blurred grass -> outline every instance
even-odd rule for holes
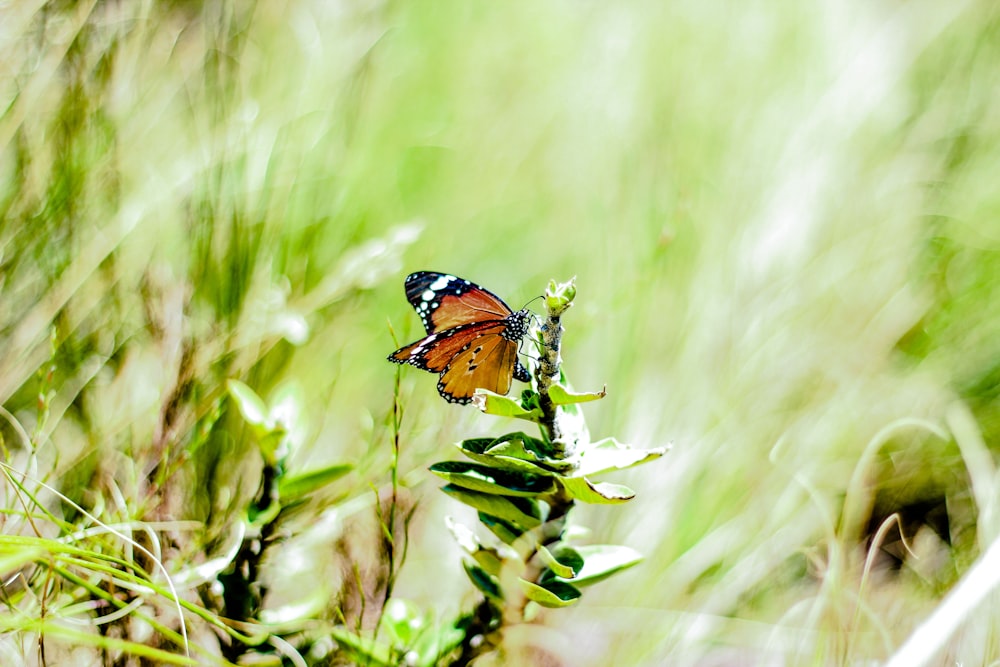
[[[646,564],[590,592],[581,607],[547,617],[564,637],[567,664],[843,663],[888,657],[986,545],[976,539],[997,487],[975,489],[945,419],[955,400],[967,404],[994,461],[1000,432],[997,316],[998,240],[997,10],[989,2],[660,4],[276,3],[16,3],[2,11],[0,238],[0,400],[35,437],[40,473],[84,505],[114,485],[128,489],[123,515],[202,520],[221,530],[239,503],[243,467],[258,465],[234,418],[218,410],[225,378],[242,377],[264,394],[292,377],[305,388],[310,419],[298,466],[361,460],[356,485],[385,483],[390,451],[383,424],[392,402],[388,317],[401,340],[416,337],[419,325],[402,298],[401,279],[411,269],[445,270],[481,282],[518,306],[540,293],[547,279],[577,276],[580,297],[567,319],[566,370],[581,389],[609,385],[609,398],[588,408],[591,432],[651,446],[675,442],[663,462],[621,476],[640,493],[626,508],[581,510],[597,541],[630,544],[647,553]],[[456,575],[459,559],[442,526],[442,515],[460,510],[439,495],[422,470],[455,439],[502,427],[438,400],[429,375],[404,372],[403,472],[422,502],[398,592],[451,616],[471,597]],[[921,501],[949,516],[943,540],[919,516],[904,526],[919,557],[879,566],[862,589],[867,536],[885,517]],[[988,602],[946,649],[948,659],[975,665],[998,659],[997,608]],[[185,483],[157,502],[147,476],[177,469]],[[901,420],[927,421],[893,428],[863,456],[876,435]]]

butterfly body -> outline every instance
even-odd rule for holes
[[[409,274],[404,284],[407,299],[419,315],[428,335],[396,351],[387,358],[392,362],[411,365],[440,375],[437,390],[449,402],[464,404],[469,402],[478,387],[502,394],[508,393],[513,379],[528,381],[530,376],[517,357],[520,342],[529,331],[531,314],[527,309],[514,312],[498,296],[476,284],[449,274],[425,271]]]

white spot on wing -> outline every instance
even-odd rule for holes
[[[431,298],[427,296],[427,292],[424,293],[423,297],[426,301],[433,297],[433,291],[437,291],[445,289],[451,280],[457,280],[456,276],[446,275],[442,275],[430,285],[428,291],[432,294]]]

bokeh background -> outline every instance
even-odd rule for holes
[[[667,457],[614,477],[639,493],[627,506],[578,509],[593,542],[627,544],[646,554],[644,563],[587,592],[579,606],[546,614],[538,641],[572,665],[870,664],[890,657],[997,534],[1000,349],[1000,12],[988,1],[508,3],[397,1],[109,2],[10,2],[0,10],[0,291],[0,402],[39,444],[40,474],[88,508],[100,504],[109,479],[127,494],[150,470],[139,464],[203,443],[178,469],[188,494],[170,504],[170,518],[214,522],[255,461],[253,446],[220,426],[198,431],[223,405],[224,380],[239,377],[264,396],[294,385],[303,399],[295,467],[351,462],[357,468],[306,538],[289,544],[273,585],[284,604],[312,586],[337,596],[331,544],[348,539],[353,518],[372,513],[371,488],[387,484],[395,368],[384,356],[422,332],[401,288],[410,270],[440,270],[478,281],[518,308],[543,291],[547,280],[577,278],[578,298],[565,319],[564,368],[578,389],[608,388],[608,398],[585,406],[591,432],[645,447],[673,445]],[[447,619],[475,601],[443,517],[471,515],[439,493],[426,465],[453,455],[456,440],[521,428],[439,400],[431,375],[407,368],[402,374],[401,478],[417,508],[396,594]],[[1000,658],[997,603],[991,598],[964,618],[933,664],[988,664]],[[359,562],[382,557],[360,540],[350,551]]]

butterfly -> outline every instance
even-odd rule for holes
[[[499,297],[475,283],[449,274],[422,271],[409,274],[404,283],[406,297],[419,316],[428,335],[392,353],[387,359],[392,362],[411,365],[440,375],[437,388],[441,396],[451,403],[468,404],[476,389],[481,388],[501,394],[508,393],[513,378],[523,382],[530,381],[529,373],[517,357],[520,343],[529,331],[531,312],[525,309],[515,312]]]

